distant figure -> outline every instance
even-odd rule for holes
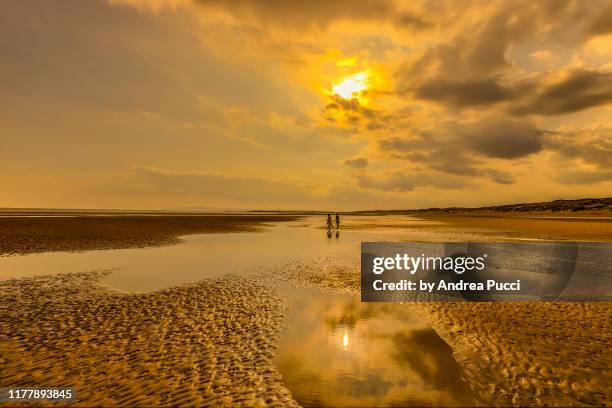
[[[328,230],[332,230],[333,228],[332,218],[330,214],[328,214],[327,217],[327,226]]]
[[[336,228],[339,229],[340,227],[340,218],[337,212],[335,216]]]

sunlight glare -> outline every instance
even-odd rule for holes
[[[362,71],[349,76],[344,78],[341,82],[332,86],[332,92],[340,96],[345,99],[350,99],[354,97],[359,93],[364,91],[368,89],[369,77],[369,73],[366,71]]]

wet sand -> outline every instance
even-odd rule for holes
[[[612,304],[608,302],[512,302],[503,303],[471,302],[436,303],[420,302],[409,306],[418,308],[429,316],[430,323],[437,333],[452,347],[454,356],[463,369],[463,376],[479,399],[478,403],[485,406],[610,406],[612,402],[612,354],[609,349],[612,342]],[[347,259],[330,267],[330,258],[316,263],[292,263],[280,266],[276,272],[297,285],[315,287],[325,286],[328,290],[346,293],[359,293],[359,264]]]
[[[574,214],[511,214],[507,215],[473,214],[454,215],[446,214],[420,214],[419,218],[443,223],[446,227],[450,226],[460,231],[463,230],[467,231],[477,229],[500,232],[504,232],[510,237],[521,239],[570,240],[608,242],[612,241],[612,215],[608,212],[606,216],[600,214],[596,216],[578,216]]]
[[[184,405],[209,406],[296,406],[273,361],[279,335],[284,325],[287,303],[274,283],[313,287],[331,293],[358,293],[360,283],[358,259],[333,257],[278,265],[250,278],[229,276],[144,294],[120,294],[101,287],[97,283],[107,272],[101,271],[0,281],[0,384],[7,386],[77,386],[77,405],[166,406]],[[609,351],[612,340],[612,309],[610,303],[540,303],[420,303],[416,305],[427,315],[433,329],[449,344],[462,371],[461,376],[478,397],[481,405],[507,406],[511,405],[612,406],[612,355]],[[575,234],[583,234],[582,223],[568,223],[556,238],[567,239]],[[258,218],[247,222],[218,228],[255,228],[265,221]],[[57,247],[75,249],[64,242]],[[41,245],[22,249],[56,247]],[[548,235],[537,229],[536,235]],[[474,230],[474,224],[463,224]]]
[[[603,302],[577,303],[531,302],[527,303],[478,303],[430,304],[430,315],[434,328],[453,348],[456,360],[463,366],[466,379],[483,400],[498,406],[578,406],[582,405],[599,406],[610,406],[612,402],[612,355],[609,348],[612,343],[612,304]]]
[[[142,295],[112,293],[98,286],[97,282],[106,272],[102,271],[0,281],[0,383],[4,386],[75,386],[77,406],[295,406],[289,391],[281,384],[281,377],[272,361],[274,348],[284,316],[283,301],[273,290],[250,280],[231,276]]]
[[[261,227],[269,223],[293,221],[298,217],[279,215],[124,215],[108,216],[99,216],[26,217],[22,216],[0,217],[0,255],[27,254],[54,251],[81,251],[107,249],[138,248],[178,244],[180,235],[211,233],[257,232]]]

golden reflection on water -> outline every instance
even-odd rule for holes
[[[361,303],[359,297],[349,296],[311,295],[299,297],[276,355],[276,363],[282,375],[285,384],[298,402],[304,406],[356,407],[365,406],[466,406],[475,404],[468,386],[461,378],[459,365],[453,358],[451,349],[415,310],[406,305],[393,303]]]

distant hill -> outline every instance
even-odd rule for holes
[[[576,213],[583,212],[612,212],[612,198],[584,198],[586,199],[566,200],[556,200],[548,202],[526,203],[512,204],[482,207],[462,207],[432,208],[409,210],[373,211],[360,211],[355,213],[366,214],[384,213],[391,214],[424,213],[516,213],[539,212],[572,212]]]
[[[545,211],[556,212],[604,211],[612,211],[612,198],[585,198],[587,199],[567,200],[556,200],[547,202],[509,204],[505,205],[471,208],[452,207],[450,208],[432,208],[417,210],[419,212],[442,212],[447,213],[462,212],[500,212],[504,213],[511,212],[541,212]]]

